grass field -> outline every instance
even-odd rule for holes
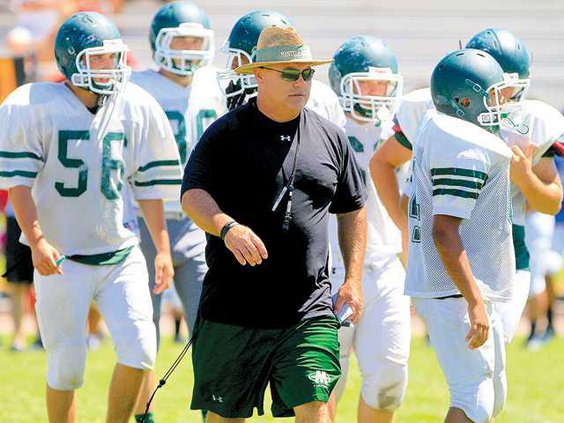
[[[508,350],[509,396],[507,406],[495,423],[555,423],[564,422],[564,339],[558,339],[537,352],[527,352],[522,347],[522,339],[516,339]],[[5,349],[8,340],[4,336],[0,356],[0,422],[46,422],[44,401],[45,354],[41,352],[11,353]],[[440,422],[447,406],[447,395],[446,386],[432,350],[426,346],[422,337],[413,340],[410,364],[410,378],[407,397],[398,414],[397,422]],[[78,422],[103,422],[106,404],[106,392],[112,369],[114,355],[110,342],[106,341],[100,349],[89,354],[85,385],[78,393]],[[158,421],[162,423],[191,422],[197,423],[201,421],[198,414],[188,410],[191,387],[191,363],[188,356],[171,378],[165,387],[158,392],[155,402]],[[346,394],[339,405],[338,422],[355,423],[357,398],[361,379],[354,363]],[[179,352],[181,347],[164,338],[158,362],[158,374],[162,375]],[[273,422],[272,417],[253,417],[250,422]]]

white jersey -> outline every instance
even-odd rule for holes
[[[484,297],[492,301],[506,301],[510,299],[515,266],[515,257],[511,235],[509,179],[510,151],[502,139],[471,123],[429,110],[424,119],[414,146],[412,189],[409,210],[409,226],[410,240],[406,294],[414,297],[434,298],[460,294],[458,290],[448,275],[440,258],[432,236],[433,215],[447,215],[463,219],[459,231],[473,273]]]
[[[347,121],[347,120],[340,104],[338,96],[335,93],[329,86],[319,81],[314,79],[312,85],[309,99],[306,104],[306,108],[310,109],[326,119],[332,122],[343,129]]]
[[[381,142],[393,134],[392,122],[385,123],[378,127],[372,124],[360,124],[348,118],[344,129],[353,148],[367,191],[367,242],[364,262],[366,266],[376,266],[401,252],[401,233],[389,216],[378,196],[370,174],[369,165],[370,157]],[[333,268],[340,270],[345,266],[340,251],[338,240],[336,217],[332,216],[330,227],[330,239],[333,263]]]
[[[530,143],[535,146],[533,157],[533,165],[537,164],[552,144],[564,135],[564,118],[560,112],[548,104],[535,100],[523,100],[523,110],[514,119],[521,127],[528,130],[527,134],[523,134],[505,129],[501,131],[501,135],[508,146],[517,145],[523,148]],[[409,142],[415,139],[425,113],[434,107],[431,97],[430,89],[426,88],[415,91],[406,95],[403,99],[396,115],[396,119],[403,133]],[[525,224],[526,206],[526,200],[516,185],[511,185],[511,190],[513,213],[512,223],[522,226]]]
[[[533,153],[532,162],[533,165],[537,164],[553,143],[560,139],[564,134],[564,116],[557,110],[553,107],[543,102],[535,100],[525,100],[523,110],[520,116],[515,117],[515,121],[519,123],[523,129],[529,129],[525,135],[504,129],[500,133],[509,146],[518,145],[524,150],[526,145],[533,144],[535,148]],[[516,185],[511,185],[513,213],[513,223],[524,226],[526,219],[526,200]]]
[[[206,66],[197,70],[189,87],[184,87],[167,78],[155,70],[149,69],[132,73],[131,81],[140,86],[154,97],[166,114],[174,133],[183,169],[186,164],[190,152],[208,126],[227,111],[224,98],[217,83],[216,76],[216,69],[211,66]],[[180,189],[174,200],[165,204],[165,210],[169,213],[182,213],[180,202]]]
[[[121,192],[124,181],[128,178],[136,199],[168,199],[177,197],[181,179],[178,153],[175,147],[173,135],[162,110],[149,94],[130,83],[120,95],[110,97],[94,116],[64,83],[34,83],[22,86],[13,92],[0,107],[0,188],[7,189],[17,186],[32,186],[32,193],[38,212],[39,222],[47,239],[64,255],[91,255],[110,252],[137,244],[137,237],[123,225],[123,203]]]

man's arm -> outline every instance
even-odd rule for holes
[[[345,267],[345,279],[344,283],[339,290],[338,297],[335,307],[337,312],[340,311],[342,306],[346,303],[350,306],[353,311],[351,318],[352,323],[356,323],[360,317],[363,308],[361,283],[365,249],[366,245],[366,207],[360,209],[352,212],[337,215],[339,243],[343,258]]]
[[[456,217],[444,215],[435,215],[433,221],[432,236],[443,265],[454,283],[467,302],[471,327],[466,339],[470,349],[475,349],[484,344],[488,337],[489,323],[482,296],[473,274],[459,234],[459,229],[462,219]]]
[[[9,189],[9,194],[18,223],[21,229],[29,243],[32,251],[32,260],[34,266],[42,276],[48,276],[54,274],[63,274],[62,267],[56,263],[62,257],[58,250],[51,245],[46,239],[40,227],[37,215],[37,210],[31,194],[31,188],[26,186],[16,186]]]
[[[375,152],[371,157],[369,166],[371,176],[379,197],[391,218],[396,225],[402,232],[407,230],[407,215],[401,211],[399,188],[395,171],[399,167],[411,159],[412,155],[412,151],[402,145],[392,136],[385,141]]]
[[[198,189],[190,189],[183,194],[181,202],[184,213],[192,219],[194,223],[206,232],[215,236],[220,236],[221,230],[224,226],[231,222],[236,221],[228,215],[222,212],[217,203],[206,190]],[[241,265],[249,264],[250,266],[260,265],[263,259],[268,259],[268,254],[263,242],[249,227],[240,224],[236,224],[228,230],[224,237],[225,246],[230,250]]]
[[[531,207],[535,210],[542,213],[554,215],[558,213],[560,209],[563,195],[562,185],[557,171],[552,158],[546,157],[541,158],[536,165],[532,166],[532,158],[534,147],[529,144],[524,151],[518,146],[512,146],[513,157],[511,163],[511,182],[517,185],[519,189]]]
[[[159,294],[167,289],[174,276],[174,269],[171,256],[170,247],[170,241],[166,225],[164,214],[163,200],[138,200],[139,207],[141,211],[157,252],[154,262],[155,268],[155,284],[154,293]]]

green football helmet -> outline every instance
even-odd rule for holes
[[[519,84],[513,96],[516,100],[524,98],[528,90],[530,83],[530,62],[529,53],[525,45],[520,39],[510,32],[502,29],[490,28],[478,33],[471,38],[466,47],[481,50],[490,54],[501,66],[505,73],[517,75]]]
[[[287,27],[291,25],[290,21],[285,17],[277,12],[257,10],[248,13],[239,18],[233,27],[221,50],[227,55],[227,60],[226,67],[218,73],[218,80],[222,89],[226,96],[229,109],[232,109],[243,103],[256,94],[257,88],[257,84],[254,75],[238,75],[233,71],[238,67],[247,63],[252,63],[255,59],[255,51],[259,36],[263,29],[270,26]]]
[[[175,74],[183,76],[190,76],[200,67],[207,65],[213,60],[214,52],[214,34],[210,27],[208,16],[205,11],[190,1],[175,1],[162,6],[154,16],[150,28],[150,42],[153,54],[153,61],[157,66]],[[202,38],[202,49],[184,50],[171,48],[171,44],[176,37]]]
[[[115,24],[103,15],[95,12],[80,12],[71,16],[62,24],[57,33],[54,45],[54,53],[58,67],[65,77],[75,86],[86,89],[97,94],[104,95],[114,94],[122,89],[128,80],[131,70],[126,64],[126,59],[128,48],[123,42],[120,34]],[[97,56],[113,54],[113,67],[100,69],[93,69],[90,64]]]
[[[504,73],[499,63],[490,55],[482,50],[470,49],[462,49],[447,54],[436,66],[432,74],[430,86],[433,103],[438,111],[467,121],[483,127],[492,132],[496,132],[502,125],[514,130],[516,126],[511,119],[510,115],[521,110],[521,103],[511,99],[505,99],[501,90],[514,89],[518,84],[518,78],[513,74]]]
[[[350,38],[344,42],[333,56],[334,60],[329,69],[329,80],[332,88],[339,98],[344,111],[350,113],[354,119],[363,121],[374,122],[389,120],[393,117],[403,90],[403,76],[399,73],[396,56],[392,51],[381,39],[370,36],[359,35]],[[362,84],[369,81],[379,81],[385,83],[385,91],[379,95],[363,94]]]

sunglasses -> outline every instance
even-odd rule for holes
[[[280,73],[281,79],[285,80],[283,81],[293,82],[297,81],[301,75],[304,81],[308,81],[312,79],[315,72],[314,68],[308,68],[301,71],[296,69],[289,68],[282,70],[266,67],[260,67],[261,69],[265,69],[274,71]]]

